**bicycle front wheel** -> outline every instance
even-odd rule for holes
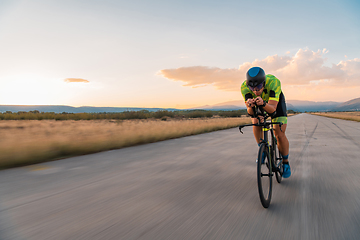
[[[272,165],[270,161],[269,152],[266,144],[263,142],[260,146],[258,155],[257,170],[257,178],[259,195],[261,203],[264,208],[268,208],[270,204],[272,193]]]

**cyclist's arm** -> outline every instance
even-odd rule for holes
[[[266,103],[261,97],[257,97],[255,100],[257,105],[262,107],[263,110],[270,114],[270,115],[276,111],[278,103],[278,101],[274,100],[270,100]]]
[[[270,114],[271,114],[276,111],[278,103],[278,101],[273,100],[269,100],[265,107],[263,107],[263,110]]]
[[[273,81],[270,81],[269,88],[270,92],[269,93],[269,98],[267,103],[265,107],[263,107],[263,110],[270,114],[270,115],[276,111],[279,100],[279,99],[281,92],[281,82],[275,76],[271,75],[266,75]]]

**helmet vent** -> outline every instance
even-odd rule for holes
[[[254,77],[259,73],[260,69],[259,67],[254,67],[250,69],[249,68],[249,73],[250,77]]]

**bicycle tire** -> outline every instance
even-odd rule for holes
[[[258,155],[257,170],[257,174],[258,190],[261,203],[264,208],[268,208],[270,204],[271,200],[272,192],[272,165],[270,161],[269,154],[269,152],[267,148],[267,144],[263,143],[260,146]],[[265,154],[265,159],[263,164],[262,162],[262,157],[264,152]]]

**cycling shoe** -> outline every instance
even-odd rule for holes
[[[283,163],[283,172],[282,177],[285,178],[289,178],[291,175],[291,171],[289,163]]]

